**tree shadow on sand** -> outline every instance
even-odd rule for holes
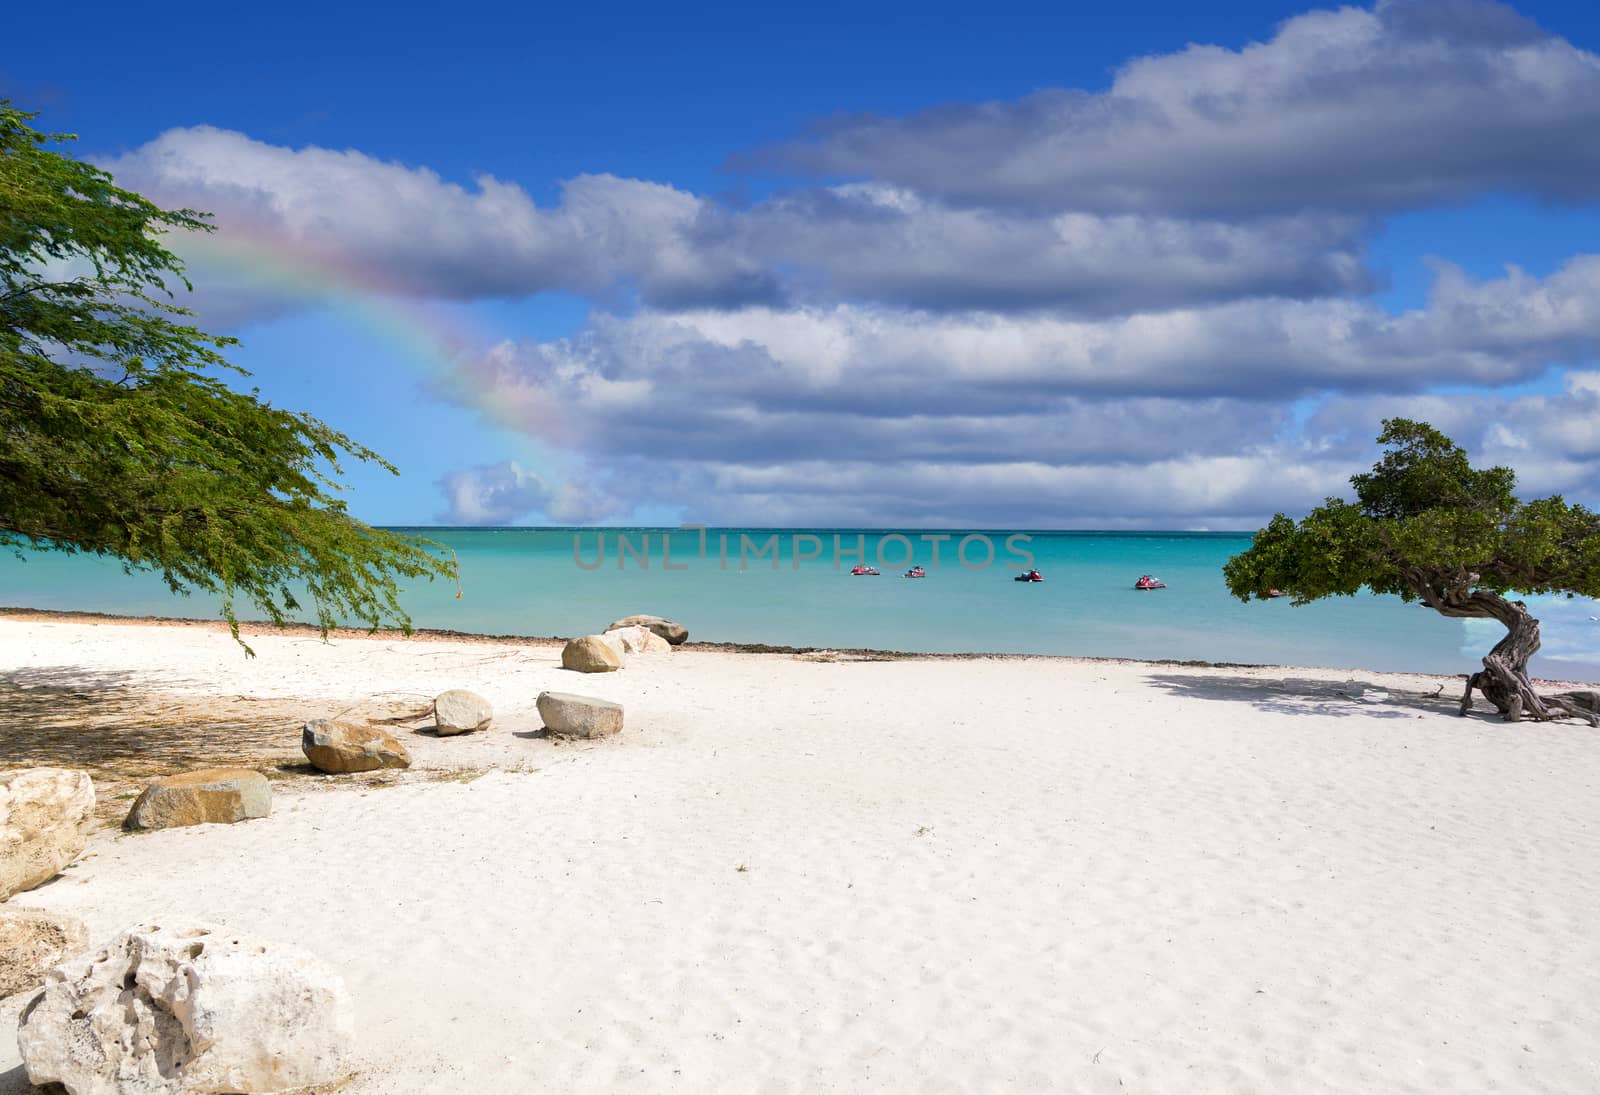
[[[1412,719],[1419,714],[1457,714],[1464,680],[1443,682],[1437,691],[1409,691],[1358,679],[1339,681],[1299,678],[1262,678],[1241,676],[1156,674],[1148,676],[1151,683],[1173,694],[1188,698],[1249,704],[1261,711],[1306,716]],[[1468,712],[1481,721],[1500,721],[1492,710]]]
[[[267,770],[270,776],[296,776],[308,770],[300,751],[300,734],[307,718],[336,717],[352,709],[371,719],[394,714],[385,703],[210,695],[155,691],[138,674],[65,665],[0,670],[0,769],[39,766],[58,766],[87,770],[95,781],[102,812],[108,816],[124,809],[133,785],[157,776],[201,767],[240,766]]]
[[[0,764],[11,766],[60,765],[86,769],[95,774],[133,779],[215,762],[219,756],[244,758],[265,753],[288,754],[297,748],[301,717],[286,709],[283,701],[150,692],[133,674],[71,666],[50,666],[0,672]]]

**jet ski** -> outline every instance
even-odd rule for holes
[[[876,576],[881,573],[877,568],[864,565],[857,565],[849,572],[853,576]]]
[[[1013,580],[1017,582],[1040,582],[1044,581],[1042,574],[1036,569],[1034,569],[1015,576]]]
[[[919,565],[911,568],[904,573],[903,577],[908,578],[922,578],[926,577],[926,571]]]
[[[1135,590],[1150,590],[1166,588],[1166,584],[1159,579],[1150,575],[1144,575],[1137,580],[1134,586]]]
[[[1287,595],[1283,591],[1276,589],[1269,589],[1266,593],[1266,598],[1279,598]]]

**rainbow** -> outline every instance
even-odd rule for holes
[[[526,455],[544,466],[556,461],[544,441],[561,438],[559,410],[546,390],[526,380],[508,376],[489,351],[510,343],[465,318],[461,309],[450,309],[417,296],[413,290],[367,265],[356,265],[335,251],[324,251],[280,237],[229,228],[210,234],[196,234],[183,238],[180,250],[197,278],[204,282],[206,269],[229,273],[250,286],[331,309],[382,339],[420,370],[422,378],[448,394],[443,397],[469,406],[492,424],[528,438],[533,450]]]

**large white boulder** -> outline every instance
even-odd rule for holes
[[[298,947],[267,943],[215,928],[148,926],[124,932],[105,947],[60,964],[47,973],[44,991],[22,1011],[17,1044],[33,1084],[60,1083],[73,1095],[176,1095],[183,1093],[267,1093],[335,1082],[349,1073],[354,1033],[352,1004],[340,978],[323,963]]]
[[[539,694],[536,705],[545,726],[554,733],[565,736],[588,738],[609,736],[622,731],[624,711],[622,706],[611,701],[565,693],[547,691]]]
[[[94,794],[91,779],[85,772],[58,768],[30,768],[0,773],[0,900],[33,888],[55,876],[82,852],[94,823]]]
[[[687,627],[659,616],[644,614],[638,614],[625,617],[614,622],[607,627],[607,631],[633,626],[643,626],[655,633],[672,645],[680,645],[688,639]]]
[[[450,736],[477,731],[487,727],[493,716],[493,709],[488,700],[474,692],[463,689],[453,689],[438,695],[434,702],[435,726],[436,733],[441,736]]]
[[[87,927],[80,919],[63,913],[9,903],[0,906],[0,999],[23,991],[36,989],[43,983],[45,971],[65,959],[88,949]]]
[[[611,629],[598,637],[622,655],[668,653],[672,650],[671,644],[653,632],[639,625],[627,627]]]

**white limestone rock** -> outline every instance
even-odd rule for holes
[[[0,900],[35,887],[52,878],[82,853],[94,823],[94,793],[91,778],[82,771],[42,767],[0,772]]]
[[[482,730],[488,726],[494,714],[490,702],[479,694],[463,689],[452,689],[437,696],[434,702],[435,725],[436,733],[442,736],[450,736]]]
[[[659,616],[644,614],[638,614],[625,617],[614,622],[607,627],[607,631],[633,626],[643,626],[675,646],[684,643],[688,637],[687,627]]]
[[[614,735],[622,730],[624,710],[622,706],[610,701],[566,693],[546,691],[537,696],[536,705],[545,726],[554,733],[570,737],[593,738]]]
[[[297,947],[255,940],[216,928],[186,925],[181,927],[146,926],[124,932],[104,947],[58,965],[47,973],[44,991],[22,1011],[17,1040],[29,1078],[34,1084],[61,1083],[73,1095],[178,1095],[182,1093],[266,1093],[336,1082],[350,1071],[354,1034],[353,1007],[342,981],[324,963]]]
[[[673,646],[662,637],[640,625],[634,625],[628,627],[612,629],[600,635],[600,639],[624,655],[670,653]]]

